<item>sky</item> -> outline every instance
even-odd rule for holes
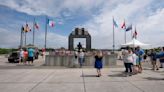
[[[125,43],[124,37],[125,31],[121,27],[122,23],[123,25],[124,19],[127,26],[131,24],[133,25],[132,31],[126,32],[126,37],[127,42],[131,40],[131,32],[133,33],[136,26],[137,34],[138,32],[137,39],[144,43],[151,44],[152,47],[164,46],[164,1],[162,0],[0,0],[0,48],[16,48],[20,45],[20,41],[21,27],[25,25],[27,20],[27,22],[32,29],[34,17],[39,26],[39,30],[35,30],[35,45],[41,48],[45,47],[44,46],[45,31],[46,21],[46,15],[50,19],[55,20],[55,27],[47,27],[48,34],[47,35],[47,47],[52,48],[58,48],[63,47],[68,48],[68,37],[71,32],[77,27],[81,28],[85,28],[90,34],[92,38],[92,48],[101,49],[111,49],[113,44],[113,17],[119,27],[115,27],[114,34],[115,32],[115,44],[116,48],[119,48],[121,44]],[[32,44],[32,32],[27,32],[27,44]],[[75,45],[82,40],[84,46],[86,44],[84,39],[75,39]]]

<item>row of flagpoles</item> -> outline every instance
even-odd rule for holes
[[[24,41],[24,46],[26,46],[26,36],[28,32],[31,32],[31,29],[28,24],[26,20],[26,23],[23,27],[22,25],[21,31],[20,46],[21,49],[23,47],[23,43]],[[131,34],[132,38],[136,38],[135,39],[137,38],[137,34],[136,27],[135,28],[134,34],[132,31],[132,24],[131,24],[127,26],[126,27],[125,20],[124,21],[120,27],[125,31],[125,44],[126,42],[126,32],[130,31],[131,29]],[[54,27],[55,24],[53,20],[48,18],[46,15],[45,20],[46,18],[45,29],[45,42],[44,47],[46,50],[47,46],[47,25],[51,26],[49,27]],[[32,44],[35,45],[35,30],[39,30],[39,24],[37,23],[35,18],[34,17],[33,24],[33,31],[32,29],[33,33],[33,37]],[[115,33],[114,29],[119,27],[117,23],[114,18],[113,16],[113,51],[114,53],[115,47],[115,35],[114,33]]]
[[[134,34],[132,31],[132,24],[131,24],[127,26],[126,27],[125,21],[125,19],[120,27],[122,27],[120,28],[124,30],[125,34],[124,38],[125,36],[125,44],[126,42],[126,32],[130,31],[131,29],[131,36],[133,40],[133,38],[137,39],[137,34],[138,34],[136,30],[136,26],[135,29]],[[114,18],[113,16],[113,53],[115,49],[115,36],[114,31],[115,33],[114,29],[119,27],[117,23]]]
[[[37,23],[35,17],[33,21],[33,26],[31,30],[31,28],[27,22],[27,20],[25,25],[22,25],[21,31],[20,44],[20,48],[23,48],[21,47],[26,46],[26,40],[27,36],[26,38],[27,33],[33,31],[33,34],[32,45],[35,45],[35,30],[39,30],[39,24]],[[53,20],[48,18],[46,15],[45,20],[46,18],[45,29],[45,41],[44,48],[46,48],[47,40],[47,25],[51,26],[49,27],[54,27],[55,24]]]

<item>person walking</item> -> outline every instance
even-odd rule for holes
[[[97,70],[97,75],[98,73],[97,77],[100,77],[101,75],[101,70],[103,67],[102,61],[103,55],[101,51],[98,51],[96,55],[95,56],[95,65],[94,66]]]

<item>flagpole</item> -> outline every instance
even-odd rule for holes
[[[113,52],[114,54],[115,46],[115,40],[114,27],[114,22],[113,25]],[[113,19],[114,21],[114,16]]]
[[[47,39],[47,17],[46,15],[46,19],[45,30],[45,49],[46,51]]]
[[[24,38],[23,40],[24,36],[24,31],[23,29],[22,36],[22,48],[24,44]]]
[[[131,28],[131,37],[133,40],[133,30]],[[132,28],[133,28],[133,27],[132,26]]]
[[[23,25],[21,29],[20,42],[20,48],[22,48],[22,45],[23,41],[22,43],[23,39]]]
[[[124,32],[125,40],[125,44],[126,42],[126,23],[125,26],[125,30],[124,28],[125,34]],[[125,24],[125,20],[124,18],[124,22]]]
[[[26,45],[26,36],[27,32],[25,32],[25,47]]]
[[[24,36],[25,34],[25,39],[24,37],[25,41],[25,43],[24,41],[26,47],[26,37],[27,31],[26,33],[27,29],[26,29]],[[26,20],[26,24],[25,27],[27,25],[27,21]]]
[[[123,31],[125,31],[124,35],[125,35],[124,39],[125,37],[125,42],[126,44],[126,30]]]
[[[34,17],[33,26],[33,44],[34,46],[35,34],[35,27],[34,29],[35,23],[35,19]]]
[[[135,33],[134,31],[135,36],[135,39],[137,39],[136,29],[136,25],[135,27]]]

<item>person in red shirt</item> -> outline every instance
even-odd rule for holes
[[[25,65],[28,58],[28,53],[26,49],[25,48],[23,55],[24,53],[24,63]]]

